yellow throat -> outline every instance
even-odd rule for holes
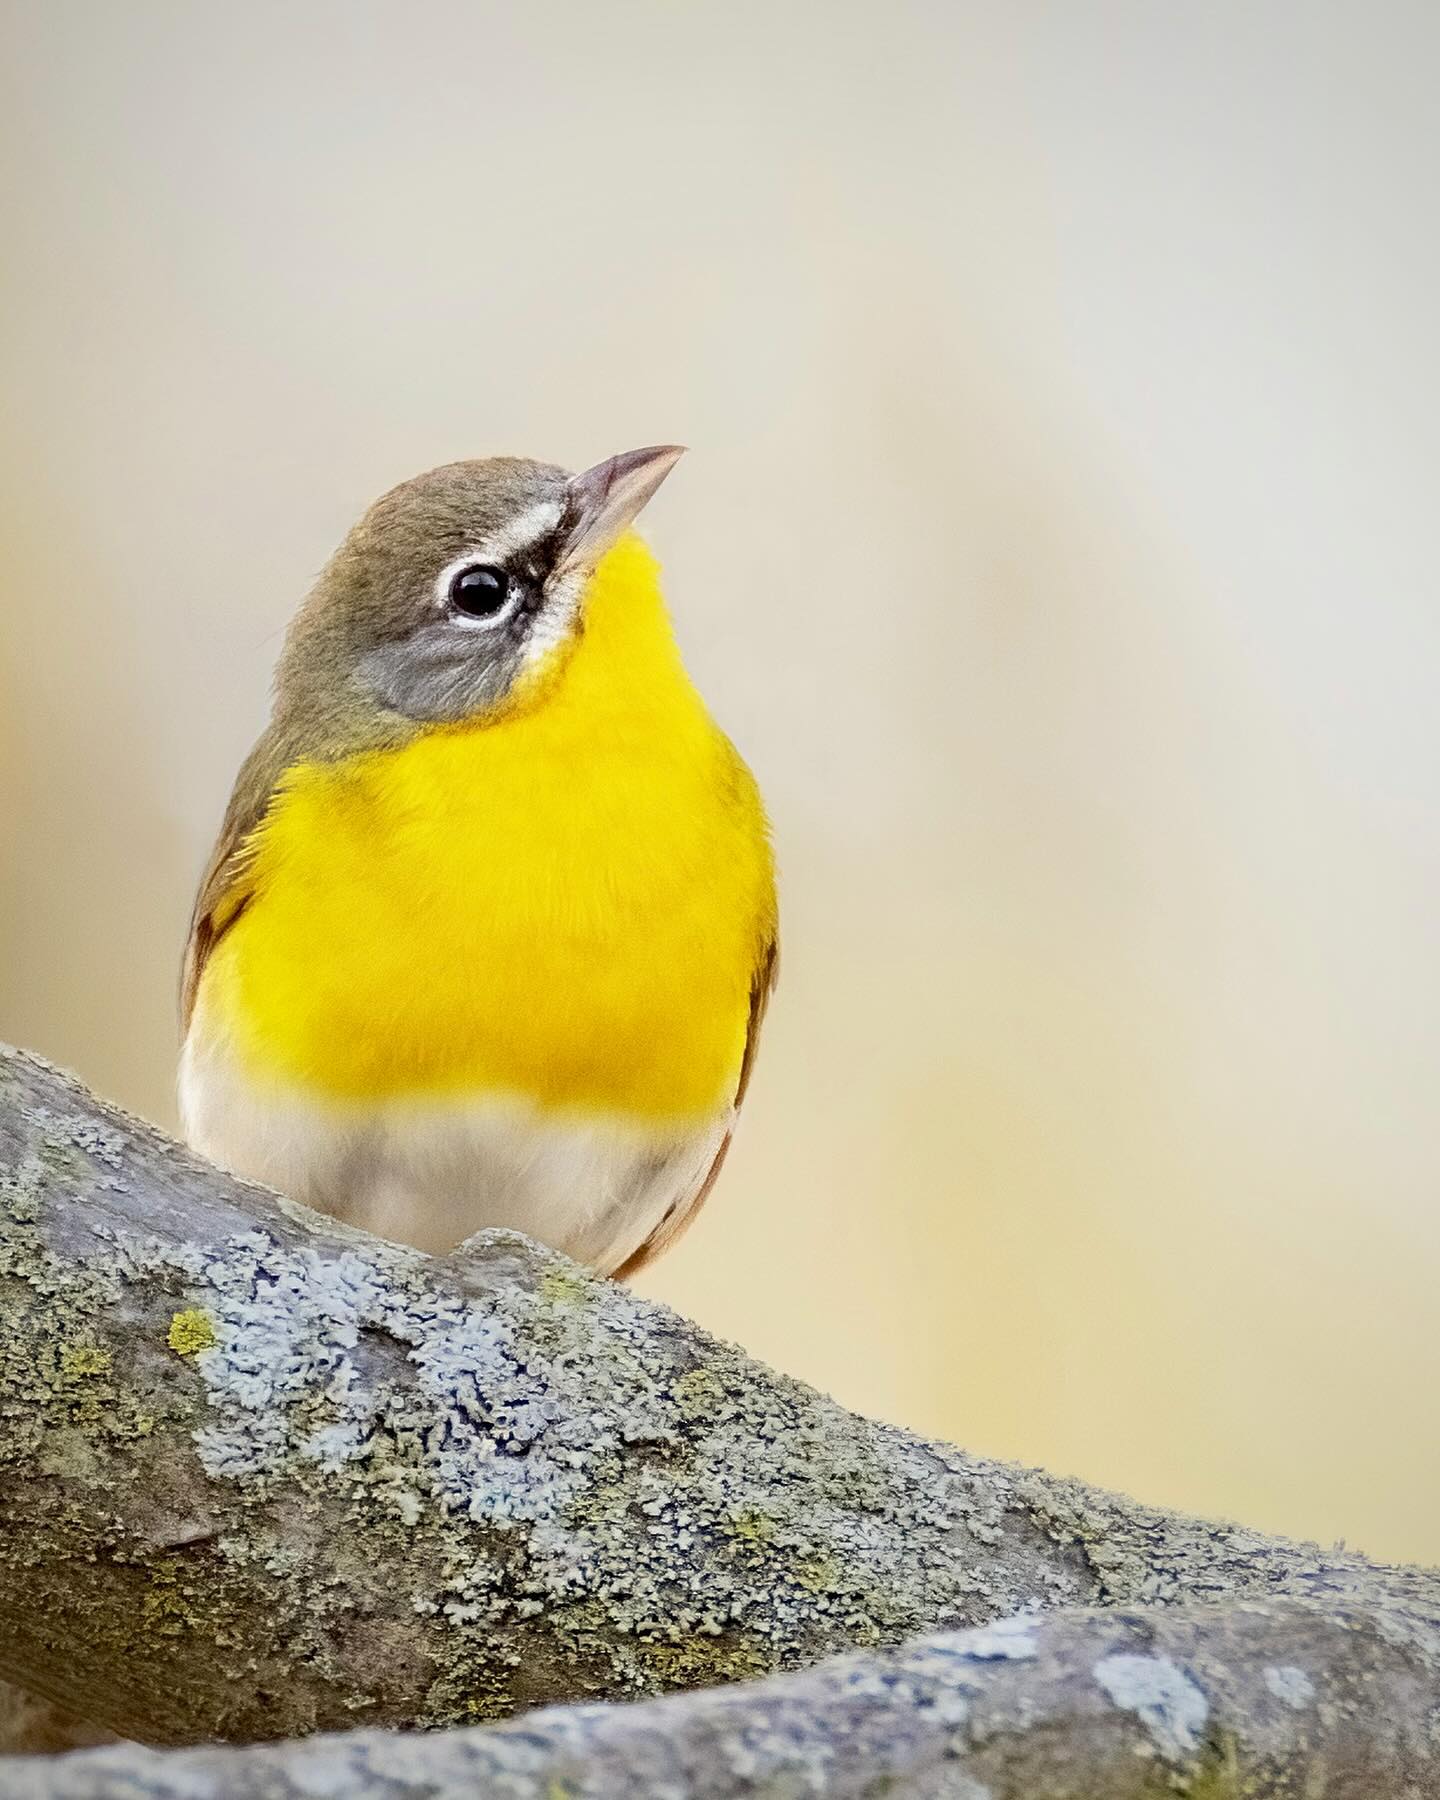
[[[602,559],[583,598],[583,630],[536,671],[518,700],[492,723],[431,728],[401,748],[290,768],[254,839],[241,889],[250,901],[217,946],[202,979],[196,1028],[228,1037],[252,1075],[345,1101],[511,1094],[549,1109],[677,1122],[716,1113],[732,1098],[746,1035],[752,974],[774,927],[773,873],[766,822],[754,778],[705,710],[678,657],[650,551],[631,533]]]

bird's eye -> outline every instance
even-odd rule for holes
[[[465,617],[477,619],[490,619],[502,611],[509,595],[510,581],[506,571],[498,566],[479,564],[463,568],[452,577],[449,588],[449,601],[454,610]]]

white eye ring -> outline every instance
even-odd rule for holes
[[[514,608],[518,587],[508,571],[498,564],[480,559],[472,553],[455,561],[442,572],[436,583],[437,595],[441,605],[453,621],[469,628],[492,629],[508,618]]]

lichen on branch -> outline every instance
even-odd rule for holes
[[[511,1233],[487,1233],[439,1260],[349,1230],[215,1170],[30,1056],[5,1051],[0,1076],[0,1674],[122,1733],[155,1742],[274,1737],[360,1725],[444,1725],[494,1719],[548,1702],[639,1697],[798,1670],[838,1651],[892,1646],[927,1630],[978,1626],[1009,1615],[1225,1600],[1347,1608],[1382,1622],[1395,1654],[1432,1669],[1440,1604],[1432,1577],[1145,1508],[1058,1478],[994,1463],[859,1418],[687,1323]],[[1177,1742],[1202,1733],[1180,1676],[1118,1660],[1099,1682],[1111,1705],[1168,1718]],[[1304,1665],[1279,1660],[1275,1681],[1297,1694]]]

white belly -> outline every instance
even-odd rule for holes
[[[608,1274],[623,1264],[675,1207],[684,1207],[703,1182],[733,1121],[732,1111],[673,1131],[604,1118],[560,1118],[510,1098],[460,1098],[440,1105],[412,1101],[334,1103],[293,1088],[261,1086],[239,1068],[220,1045],[201,1046],[192,1030],[182,1055],[178,1087],[186,1141],[218,1165],[381,1236],[440,1254],[486,1226],[516,1229]]]

